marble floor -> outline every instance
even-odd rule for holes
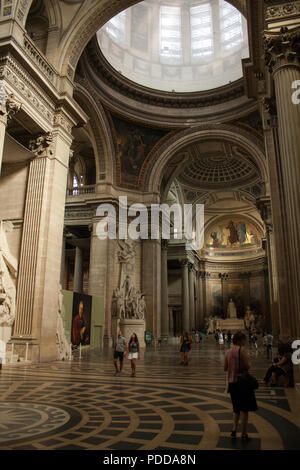
[[[77,351],[72,362],[60,362],[48,364],[4,366],[0,374],[0,450],[48,450],[52,449],[71,450],[103,449],[108,450],[158,450],[183,449],[187,451],[201,449],[213,450],[236,449],[262,450],[300,449],[300,388],[291,389],[277,388],[260,388],[257,392],[259,411],[250,415],[249,435],[253,439],[247,444],[242,444],[239,438],[234,444],[230,438],[232,413],[231,403],[226,393],[223,368],[224,350],[219,350],[213,339],[209,338],[199,348],[193,347],[189,367],[179,366],[178,344],[170,344],[148,349],[138,363],[137,378],[130,378],[130,361],[126,360],[123,375],[115,378],[112,360],[112,351],[83,351],[83,358],[79,360]],[[269,362],[260,352],[250,351],[253,374],[262,379]],[[296,382],[300,382],[296,375]]]

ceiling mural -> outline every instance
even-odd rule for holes
[[[126,121],[114,115],[110,115],[110,119],[112,126],[112,131],[115,145],[118,171],[119,183],[128,186],[137,187],[139,184],[139,179],[142,168],[147,159],[151,153],[159,145],[161,140],[168,134],[168,131],[140,126],[135,123]]]

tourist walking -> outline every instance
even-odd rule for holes
[[[220,349],[222,349],[224,346],[224,336],[222,330],[219,331],[218,340]]]
[[[236,435],[241,415],[242,425],[242,440],[247,442],[251,439],[248,437],[247,430],[249,411],[257,411],[257,406],[254,389],[258,386],[257,381],[248,374],[250,366],[245,346],[246,342],[246,338],[245,334],[241,332],[237,332],[233,337],[233,346],[226,352],[224,364],[224,371],[227,372],[228,390],[230,394],[233,407],[234,419],[233,429],[231,435],[232,439],[236,439]]]
[[[125,355],[126,357],[127,345],[126,340],[123,336],[121,330],[120,331],[119,329],[117,338],[115,342],[114,352],[114,356],[115,376],[116,376],[122,372],[123,366],[123,360]],[[120,365],[120,369],[118,369],[118,360]]]
[[[136,360],[141,358],[140,357],[140,347],[138,339],[136,333],[133,333],[129,341],[128,345],[128,349],[129,355],[128,353],[128,358],[131,362],[132,377],[136,377]]]
[[[188,364],[188,356],[191,349],[191,339],[187,331],[181,335],[180,342],[181,363],[181,365],[187,366]]]

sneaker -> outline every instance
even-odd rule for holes
[[[118,376],[119,372],[117,370],[114,375],[114,376]]]
[[[236,431],[232,431],[231,433],[231,437],[232,439],[236,439]]]
[[[249,434],[246,434],[241,436],[242,441],[247,443],[251,441],[251,438],[247,435]]]

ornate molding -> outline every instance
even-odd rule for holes
[[[9,54],[9,55],[0,58],[0,79],[4,79],[9,88],[16,91],[24,100],[24,104],[28,103],[36,111],[51,125],[53,124],[54,116],[53,105],[46,95],[38,85],[19,63]]]
[[[285,18],[289,17],[298,16],[300,12],[300,1],[292,1],[294,2],[290,2],[282,4],[277,5],[267,6],[265,9],[265,16],[266,20],[276,20]],[[265,0],[266,5],[267,4],[272,2],[271,1]],[[272,0],[273,2],[274,4],[274,0]]]
[[[157,90],[151,90],[138,84],[133,82],[120,74],[107,62],[101,51],[96,38],[93,38],[89,43],[84,54],[85,61],[92,70],[94,76],[99,77],[99,87],[101,80],[113,90],[124,95],[128,98],[150,105],[158,107],[165,107],[183,109],[200,108],[217,105],[236,99],[245,95],[243,78],[229,85],[205,92],[183,93],[161,92]]]
[[[53,154],[53,136],[50,132],[43,135],[41,135],[36,138],[30,140],[29,144],[29,148],[33,153],[36,157],[40,158],[43,157],[51,157]]]
[[[279,33],[266,33],[264,41],[265,53],[265,62],[269,69],[270,73],[274,72],[277,67],[291,63],[295,63],[300,57],[300,29],[289,30],[287,27],[282,27]]]
[[[4,116],[8,119],[10,119],[19,111],[21,107],[21,103],[16,100],[14,95],[13,93],[7,94],[6,93],[5,85],[3,80],[0,80],[0,116]]]

